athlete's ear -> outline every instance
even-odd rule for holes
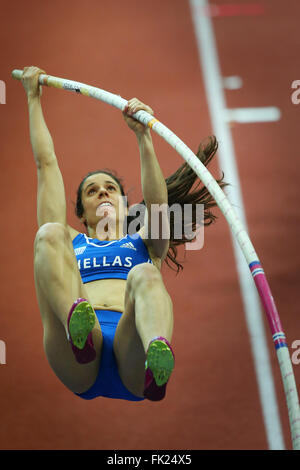
[[[80,218],[81,223],[84,223],[82,224],[86,223],[85,211],[83,208],[82,216]]]

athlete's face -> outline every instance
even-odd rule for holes
[[[127,212],[127,208],[119,186],[113,178],[106,174],[102,173],[89,176],[86,180],[83,185],[81,198],[84,211],[81,221],[86,222],[88,226],[92,227],[97,225],[104,217],[106,221],[115,220],[117,224],[122,224],[125,216]]]

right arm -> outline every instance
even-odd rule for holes
[[[56,156],[52,139],[44,119],[41,105],[40,92],[40,87],[38,83],[38,76],[45,72],[35,67],[26,67],[23,73],[22,82],[27,94],[29,118],[30,138],[35,161],[37,168],[38,185],[37,198],[37,219],[39,227],[48,222],[57,222],[62,224],[68,228],[72,239],[79,233],[67,224],[66,215],[66,202],[64,184]]]

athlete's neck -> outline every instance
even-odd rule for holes
[[[124,237],[124,234],[122,230],[113,230],[101,231],[97,230],[97,227],[93,227],[87,226],[88,236],[91,238],[95,238],[101,241],[109,241],[116,240],[120,239]]]

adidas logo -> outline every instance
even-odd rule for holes
[[[132,242],[128,242],[123,244],[119,247],[122,248],[122,247],[132,249],[136,251],[138,250],[134,247],[134,246]]]
[[[74,250],[76,257],[77,255],[81,255],[86,249],[86,246],[82,246],[84,247],[80,247],[75,249]]]

